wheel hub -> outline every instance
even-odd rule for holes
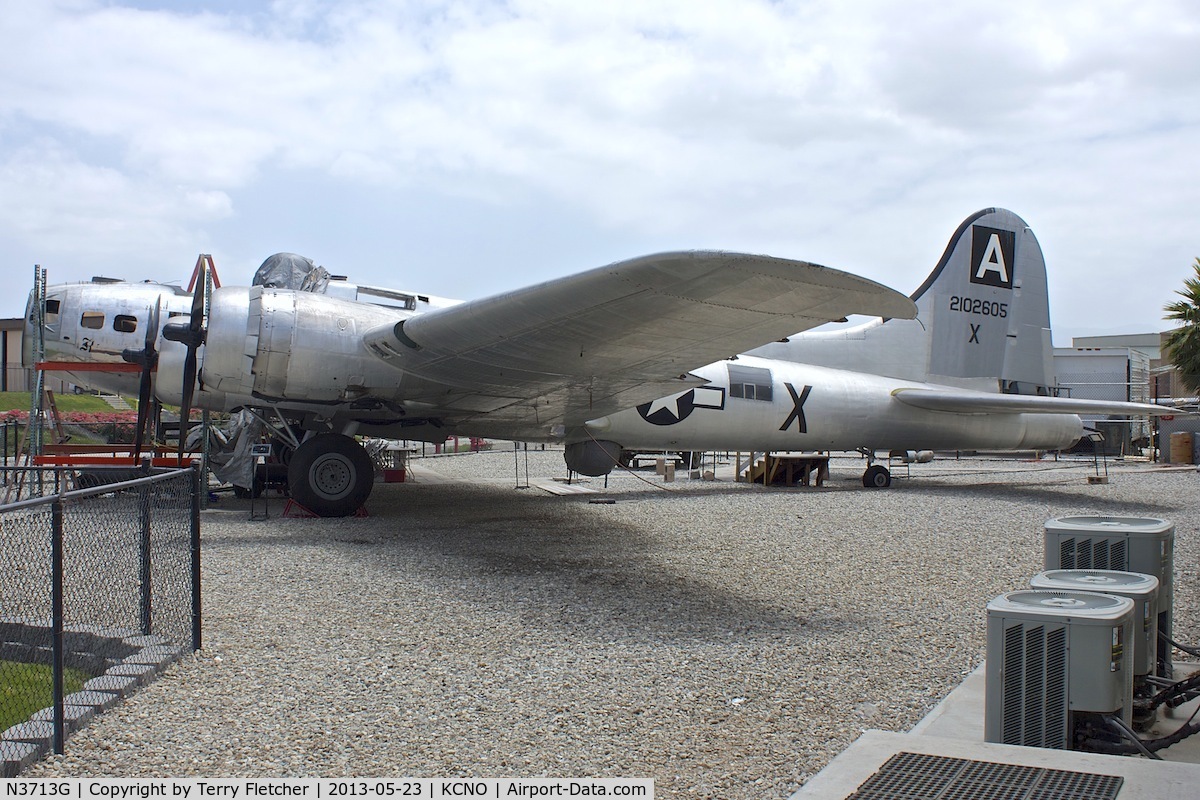
[[[310,470],[311,483],[314,490],[331,500],[336,500],[348,494],[354,488],[354,471],[348,462],[336,454],[327,454],[316,459]]]

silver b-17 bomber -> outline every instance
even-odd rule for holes
[[[318,267],[298,281],[272,281],[268,264],[288,265],[288,256],[270,258],[252,286],[196,286],[194,293],[158,283],[95,282],[51,286],[40,314],[29,307],[25,343],[41,317],[47,361],[140,363],[140,373],[70,372],[73,382],[171,405],[220,411],[249,409],[272,426],[273,438],[288,451],[288,486],[295,501],[325,517],[354,514],[373,489],[373,464],[355,434],[439,443],[454,435],[561,443],[569,469],[593,477],[611,472],[625,449],[798,451],[829,450],[1060,449],[1071,446],[1085,432],[1078,413],[1144,415],[1173,412],[1167,406],[1055,398],[1045,264],[1037,241],[1022,219],[1003,209],[985,209],[962,222],[933,272],[910,298],[870,280],[810,263],[760,255],[699,251],[649,255],[479,300],[463,302],[333,280]],[[875,317],[865,324],[831,332],[809,330],[853,314]],[[869,464],[863,484],[884,487],[891,479],[883,464]]]

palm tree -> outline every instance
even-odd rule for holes
[[[1164,344],[1187,390],[1200,393],[1200,258],[1196,258],[1193,267],[1195,274],[1184,281],[1184,289],[1175,291],[1182,299],[1164,305],[1165,319],[1182,323],[1181,327],[1175,329],[1168,334]]]

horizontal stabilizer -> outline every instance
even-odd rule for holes
[[[1122,415],[1138,417],[1180,414],[1187,413],[1171,407],[1142,403],[981,392],[946,389],[927,389],[906,387],[893,390],[892,397],[907,405],[928,410],[962,413],[1049,413],[1103,415]]]

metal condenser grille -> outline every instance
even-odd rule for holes
[[[1120,777],[903,752],[893,756],[846,800],[1115,800],[1123,782]]]

